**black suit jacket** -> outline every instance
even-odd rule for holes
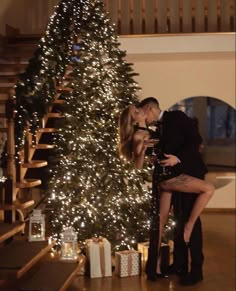
[[[205,175],[207,171],[206,167],[199,152],[199,146],[202,140],[200,135],[192,119],[188,117],[184,112],[176,110],[178,111],[165,111],[163,115],[162,122],[162,148],[165,154],[172,154],[176,156],[180,159],[182,167],[183,173],[196,177],[201,177]]]

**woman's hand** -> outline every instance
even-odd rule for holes
[[[156,139],[150,139],[149,137],[145,137],[145,138],[135,140],[134,147],[135,148],[134,153],[134,159],[133,157],[134,164],[137,169],[142,169],[144,163],[145,153],[148,147],[152,147],[159,141]]]
[[[176,156],[169,154],[164,154],[166,158],[166,159],[160,161],[161,166],[174,166],[179,163],[180,163],[180,161]]]
[[[157,139],[146,139],[148,140],[144,140],[143,145],[143,146],[146,150],[148,147],[155,147],[153,146],[159,142],[159,140]]]

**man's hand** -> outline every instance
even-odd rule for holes
[[[174,166],[180,162],[178,158],[176,156],[169,154],[164,154],[167,159],[159,161],[161,162],[159,163],[163,166]]]

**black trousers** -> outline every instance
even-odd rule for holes
[[[185,193],[175,192],[172,197],[172,201],[175,221],[176,221],[176,227],[174,233],[174,257],[173,255],[174,262],[174,266],[176,270],[189,271],[188,268],[189,264],[188,259],[188,250],[184,243],[183,234],[184,230],[184,226],[188,219],[198,194],[192,193]],[[191,267],[190,272],[196,274],[202,274],[202,267],[204,259],[203,251],[202,230],[201,220],[199,216],[196,222],[193,229],[191,236],[190,243],[190,251]]]

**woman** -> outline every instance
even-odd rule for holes
[[[210,184],[204,181],[182,173],[181,170],[180,163],[172,167],[163,167],[160,160],[164,160],[166,155],[162,152],[161,136],[160,131],[153,131],[147,128],[146,123],[146,116],[143,110],[134,106],[129,106],[124,109],[120,116],[119,123],[119,147],[120,155],[128,161],[133,162],[135,167],[141,169],[143,166],[146,155],[155,154],[157,158],[153,175],[153,188],[160,188],[161,194],[155,198],[155,206],[160,213],[154,215],[157,220],[159,217],[159,226],[157,229],[159,236],[158,240],[153,239],[157,244],[159,250],[163,228],[168,216],[171,202],[171,195],[172,191],[177,191],[182,192],[199,194],[197,198],[188,221],[185,225],[183,237],[184,242],[188,247],[193,227],[198,217],[214,193],[214,187]],[[160,257],[157,252],[156,273],[161,275],[160,264]],[[158,138],[158,142],[154,139]]]

